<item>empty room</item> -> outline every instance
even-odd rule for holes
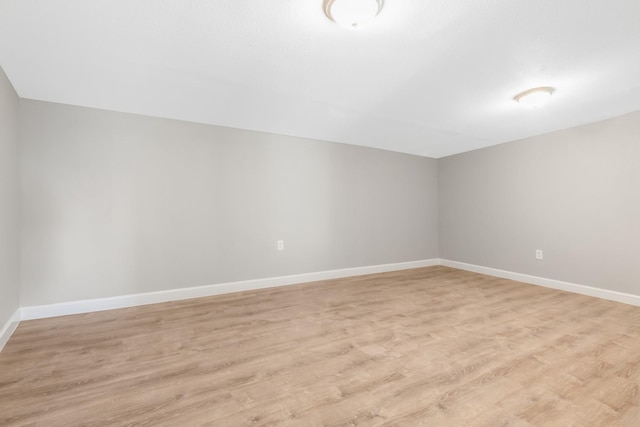
[[[272,426],[629,426],[640,427],[640,0],[525,0],[139,0],[0,0],[0,426]]]

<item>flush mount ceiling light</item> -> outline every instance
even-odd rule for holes
[[[553,87],[540,87],[529,89],[518,94],[513,99],[520,104],[532,107],[538,107],[544,105],[549,99],[555,90]]]
[[[353,29],[359,28],[367,23],[377,16],[382,9],[383,5],[383,0],[324,0],[323,6],[324,11],[328,18],[334,21],[338,24],[346,28]]]

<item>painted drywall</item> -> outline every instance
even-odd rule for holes
[[[440,257],[445,259],[639,295],[640,288],[640,111],[621,117],[445,158],[438,160],[439,179]],[[543,250],[543,260],[535,260],[535,249]]]
[[[354,267],[438,258],[437,215],[437,164],[433,159],[361,147],[29,100],[20,100],[20,161],[22,190],[21,299],[22,306],[47,304]],[[284,251],[276,251],[276,240],[284,239]]]
[[[18,260],[19,246],[19,220],[18,177],[18,123],[19,99],[13,87],[1,67],[0,70],[0,329],[9,321],[19,307],[19,264]]]

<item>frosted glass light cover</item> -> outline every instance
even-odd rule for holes
[[[382,5],[382,0],[327,0],[325,3],[325,11],[328,17],[345,28],[356,29],[371,21],[380,12]]]
[[[538,88],[530,89],[519,94],[514,98],[518,103],[526,106],[534,108],[542,106],[547,103],[554,90],[553,88],[549,87],[542,87]]]

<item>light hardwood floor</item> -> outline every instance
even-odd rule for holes
[[[0,426],[201,426],[640,426],[640,308],[439,266],[103,312],[23,322],[0,355]]]

